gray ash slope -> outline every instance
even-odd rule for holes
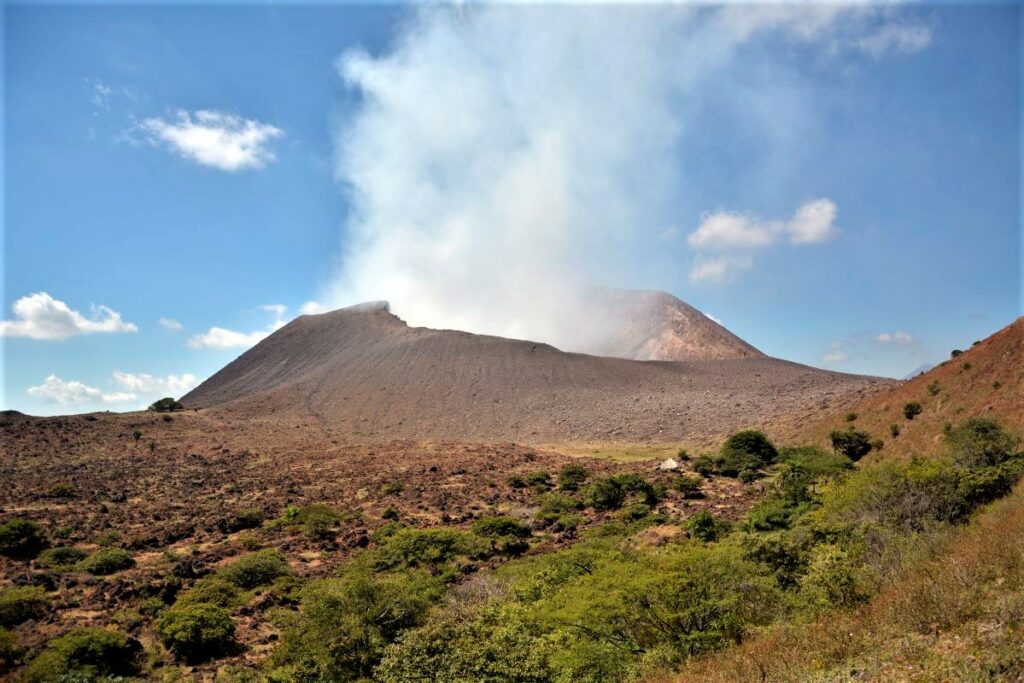
[[[702,444],[739,428],[766,425],[777,416],[797,410],[823,410],[837,400],[859,398],[883,387],[887,380],[830,372],[760,355],[720,360],[639,361],[564,352],[545,344],[454,331],[411,327],[389,312],[383,303],[299,317],[250,349],[181,399],[186,406],[206,408],[236,417],[277,417],[316,420],[339,438],[509,440],[545,443],[572,441],[678,441]]]

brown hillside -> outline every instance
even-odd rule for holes
[[[603,339],[588,346],[570,349],[596,355],[639,360],[716,360],[742,358],[765,357],[760,351],[693,307],[674,296],[661,291],[597,290],[590,302],[596,317],[600,318],[607,330]]]
[[[897,384],[887,391],[855,403],[823,420],[812,421],[807,427],[796,422],[776,431],[790,439],[826,443],[830,430],[847,427],[846,412],[856,412],[856,426],[884,440],[886,454],[917,455],[928,454],[941,447],[943,427],[946,422],[955,424],[970,417],[984,416],[997,418],[1008,428],[1024,433],[1024,318],[1018,318],[1015,322],[967,350],[962,354],[913,379]],[[903,413],[904,406],[912,400],[922,404],[923,412],[911,421]],[[894,439],[889,429],[892,424],[898,425],[901,434]]]
[[[314,418],[342,438],[454,438],[480,440],[510,439],[543,443],[589,440],[618,441],[677,441],[692,445],[706,444],[736,429],[766,424],[769,420],[791,411],[823,410],[856,392],[870,392],[884,386],[885,380],[824,371],[781,360],[762,357],[714,361],[642,362],[562,352],[548,345],[459,332],[409,327],[380,304],[350,308],[296,319],[238,358],[182,399],[187,406],[210,407],[236,417],[284,414]]]

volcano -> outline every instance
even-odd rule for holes
[[[749,346],[749,356],[714,360],[642,361],[561,351],[547,344],[448,330],[410,327],[380,302],[296,318],[226,366],[181,399],[187,407],[203,408],[237,417],[279,416],[283,419],[314,420],[341,438],[389,438],[507,440],[543,443],[596,440],[682,440],[690,443],[706,441],[739,428],[763,425],[777,415],[796,410],[820,410],[850,394],[862,396],[887,380],[830,372],[764,356]],[[620,349],[639,354],[672,347],[670,331],[645,344],[639,332],[623,335]],[[739,340],[725,330],[725,341]]]

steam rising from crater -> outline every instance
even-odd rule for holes
[[[605,333],[579,303],[589,285],[625,285],[659,280],[629,254],[654,249],[676,221],[681,147],[695,110],[694,94],[730,63],[738,46],[769,30],[795,41],[838,40],[834,27],[839,16],[867,26],[873,7],[818,4],[724,8],[603,6],[543,7],[464,6],[419,10],[386,55],[347,52],[338,62],[339,74],[362,98],[356,115],[339,124],[336,172],[350,196],[351,211],[341,268],[326,297],[335,306],[383,298],[410,324],[546,341],[569,349],[587,347]],[[685,269],[684,252],[680,251],[678,269]],[[693,215],[713,207],[690,207]],[[775,122],[766,122],[766,135],[771,135]]]

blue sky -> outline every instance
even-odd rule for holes
[[[927,5],[890,9],[730,15],[725,11],[660,19],[670,8],[559,9],[549,18],[543,8],[422,12],[413,6],[54,6],[4,6],[3,407],[39,414],[131,409],[201,381],[299,311],[385,297],[412,322],[493,332],[545,331],[508,291],[530,296],[579,282],[672,291],[769,354],[837,370],[898,376],[998,330],[1020,314],[1020,8],[1014,4],[979,6]]]

